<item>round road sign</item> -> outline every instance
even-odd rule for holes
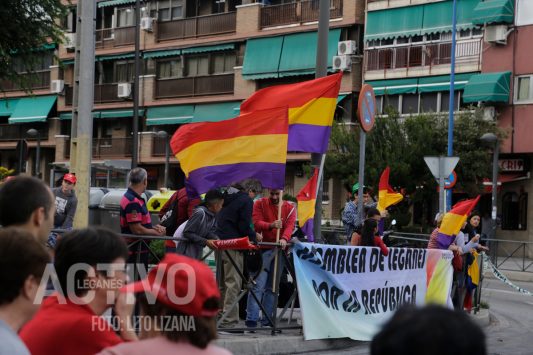
[[[371,85],[364,84],[361,89],[358,101],[358,116],[361,127],[365,132],[369,132],[373,127],[375,122],[376,108],[376,104],[374,91]]]
[[[456,184],[457,180],[457,176],[455,172],[456,171],[452,171],[448,178],[445,179],[445,183],[444,187],[445,189],[449,189],[453,188]]]

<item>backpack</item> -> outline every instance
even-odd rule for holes
[[[160,219],[160,224],[166,228],[166,236],[173,236],[175,232],[179,226],[177,222],[178,218],[178,211],[179,199],[176,191],[176,198],[174,198],[166,212],[164,214]]]

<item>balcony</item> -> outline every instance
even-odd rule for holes
[[[165,136],[165,138],[154,136],[152,139],[152,156],[155,157],[165,157],[166,151],[167,138]],[[172,153],[169,154],[172,155]]]
[[[50,89],[50,69],[45,71],[39,71],[31,73],[19,73],[21,79],[25,81],[28,89],[34,90],[43,89]],[[0,90],[7,91],[17,91],[24,90],[20,84],[12,82],[8,80],[2,80],[0,83]]]
[[[223,13],[183,19],[168,21],[158,22],[155,33],[156,37],[158,41],[192,38],[236,32],[236,12],[230,12],[228,13]]]
[[[319,13],[319,0],[309,0],[286,4],[266,6],[261,8],[260,17],[260,24],[261,28],[294,24],[300,24],[308,22],[318,21]],[[342,18],[342,0],[330,0],[330,19],[338,18]]]
[[[128,157],[132,157],[132,152],[133,142],[131,136],[126,138],[94,138],[92,142],[92,158],[95,159],[121,158]],[[70,140],[66,140],[65,153],[65,159],[70,159]]]
[[[118,83],[108,83],[104,84],[94,84],[94,103],[96,104],[117,102],[121,102],[125,100],[124,98],[118,98]],[[73,87],[65,85],[65,106],[72,106],[73,94]]]
[[[127,27],[112,28],[102,29],[96,29],[95,46],[96,49],[104,49],[118,47],[122,46],[133,45],[135,41],[135,26],[131,26]]]
[[[213,75],[171,79],[157,79],[155,85],[155,99],[182,97],[187,97],[207,95],[229,94],[233,94],[234,90],[234,73],[229,74]]]
[[[35,126],[39,123],[35,123],[31,124],[0,124],[0,141],[16,141],[21,139],[32,140],[36,140],[36,138],[28,136],[27,131],[31,128],[38,128]],[[38,129],[39,135],[41,138],[41,140],[46,140],[48,136],[48,124],[39,124]]]
[[[446,42],[419,44],[399,45],[395,47],[370,49],[365,51],[365,67],[366,71],[384,71],[396,69],[406,69],[418,67],[431,67],[441,65],[448,65],[451,61],[451,41]],[[456,45],[456,64],[476,64],[480,66],[482,43],[482,39],[470,39],[472,40],[458,41]]]

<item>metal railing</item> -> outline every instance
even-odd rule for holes
[[[378,70],[405,69],[417,67],[431,67],[439,65],[448,65],[451,61],[451,40],[446,42],[419,44],[415,44],[399,45],[395,47],[379,48],[365,50],[365,67],[367,71]],[[480,68],[481,61],[482,39],[471,39],[457,42],[456,51],[456,64],[476,64]]]
[[[32,140],[36,140],[36,137],[28,136],[27,131],[30,128],[34,128],[35,124],[0,124],[0,141],[16,141],[20,139]],[[41,140],[46,140],[48,137],[48,132],[49,128],[47,123],[38,129]]]
[[[97,49],[118,47],[128,45],[133,45],[135,41],[135,26],[129,26],[125,27],[97,29],[95,35],[95,48]]]
[[[22,82],[25,82],[28,89],[36,90],[37,89],[46,89],[50,88],[50,70],[45,70],[43,71],[37,71],[29,73],[19,73],[20,78]],[[0,91],[16,91],[23,90],[22,85],[18,82],[13,82],[9,80],[2,80],[0,83]]]
[[[236,12],[229,12],[182,19],[167,21],[161,21],[157,23],[155,34],[157,40],[166,40],[192,38],[222,34],[231,33],[236,31]]]
[[[157,79],[155,82],[155,98],[185,97],[206,95],[225,94],[232,94],[234,91],[234,73],[229,74],[215,74],[207,76],[199,76],[182,78],[168,79]]]
[[[131,137],[125,137],[123,138],[94,138],[92,142],[92,156],[94,159],[111,158],[117,158],[132,157],[133,142]],[[65,141],[65,157],[66,159],[70,158],[70,141],[69,139]]]
[[[94,84],[94,103],[101,103],[120,102],[125,100],[118,97],[118,83],[108,83],[104,84]],[[69,85],[65,85],[65,106],[72,106],[73,96],[73,87]]]
[[[317,21],[319,16],[319,0],[308,0],[306,1],[300,1],[286,4],[265,6],[262,7],[260,13],[260,24],[261,28],[267,27],[278,26]],[[332,0],[330,3],[330,19],[342,17],[342,0]]]

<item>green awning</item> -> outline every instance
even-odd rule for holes
[[[132,4],[136,2],[136,0],[110,0],[108,1],[102,1],[98,2],[98,6],[99,8],[106,7],[121,5],[123,5]]]
[[[277,78],[284,36],[279,36],[275,37],[271,37],[254,39],[247,40],[246,44],[242,74],[244,79],[249,80],[253,80],[271,78]]]
[[[449,91],[450,85],[450,75],[442,75],[444,76],[439,76],[423,77],[418,79],[418,93],[423,93]],[[474,73],[465,73],[463,74],[456,74],[454,84],[454,91],[463,90],[466,84],[470,78]]]
[[[365,39],[367,41],[377,39],[385,39],[403,36],[408,36],[419,35],[422,27],[422,23],[424,16],[424,5],[418,5],[416,6],[411,6],[375,11],[369,11],[367,15]]]
[[[146,125],[158,125],[175,124],[179,124],[188,123],[192,121],[194,112],[194,105],[190,104],[188,105],[168,106],[152,107],[148,108],[147,114]]]
[[[194,109],[194,113],[193,117],[192,122],[215,122],[222,121],[228,119],[233,118],[239,115],[240,109],[240,102],[225,102],[206,104],[197,104]]]
[[[514,21],[514,0],[486,0],[481,2],[475,7],[472,22],[477,25],[489,24],[494,23],[507,23],[512,24]]]
[[[14,111],[19,99],[14,98],[16,99],[1,99],[0,102],[0,116],[5,117],[9,117]]]
[[[230,43],[228,44],[223,44],[207,46],[197,47],[186,48],[182,49],[182,53],[185,54],[201,53],[210,52],[229,50],[231,50],[235,49],[235,45],[234,43]]]
[[[313,74],[315,73],[317,44],[318,38],[317,32],[308,32],[286,35],[283,44],[279,67],[279,77],[287,76]],[[332,67],[332,62],[333,56],[337,54],[337,47],[340,37],[341,29],[334,29],[329,31],[328,40],[328,67]]]
[[[8,121],[11,124],[31,122],[45,122],[52,108],[56,101],[57,96],[53,95],[47,96],[37,96],[20,98]]]
[[[136,54],[132,53],[125,53],[123,54],[113,55],[103,56],[99,56],[94,59],[97,61],[101,61],[116,60],[134,58]]]
[[[74,59],[70,59],[68,60],[63,60],[60,62],[64,65],[73,65],[75,61]]]
[[[365,41],[380,39],[386,39],[400,37],[405,37],[451,31],[453,2],[451,1],[440,1],[440,2],[395,8],[368,12],[366,26]],[[461,0],[457,2],[457,30],[473,28],[475,25],[471,22],[474,15],[474,9],[480,0]]]
[[[104,119],[115,118],[122,118],[133,117],[133,110],[126,109],[124,110],[117,109],[117,110],[94,111],[92,114],[93,118],[100,118]],[[72,120],[72,113],[70,112],[59,113],[59,120]],[[139,109],[139,116],[144,116],[144,109]]]
[[[474,103],[479,101],[486,102],[503,102],[507,103],[509,101],[510,87],[511,72],[498,72],[494,73],[485,73],[473,75],[472,76],[466,85],[463,96],[463,101],[466,103]]]
[[[177,56],[181,55],[182,51],[180,49],[177,49],[173,50],[165,50],[148,52],[144,52],[143,57],[146,59],[158,58],[163,57]]]
[[[386,95],[407,94],[413,94],[417,92],[418,78],[406,78],[408,79],[389,80],[369,81],[364,83],[369,84],[373,87],[376,96]]]

